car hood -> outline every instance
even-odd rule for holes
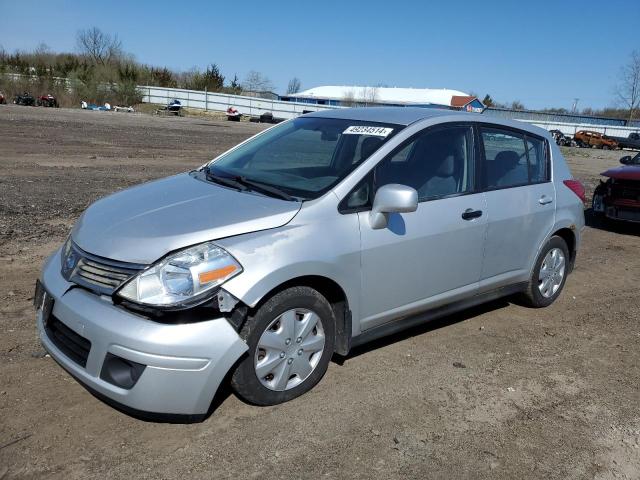
[[[73,241],[82,249],[92,254],[120,261],[148,264],[175,250],[203,242],[231,236],[279,227],[289,222],[301,208],[301,202],[280,200],[251,192],[241,192],[197,179],[186,173],[133,187],[103,198],[90,206],[79,219],[72,232]]]
[[[622,166],[610,169],[606,171],[601,173],[601,175],[614,179],[627,180],[636,180],[640,181],[640,165],[629,165],[627,166]]]

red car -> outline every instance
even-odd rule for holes
[[[3,92],[0,92],[0,104],[6,104],[6,98]]]
[[[631,222],[640,222],[640,153],[634,157],[626,156],[620,159],[622,166],[610,169],[600,174],[609,178],[605,181],[601,181],[594,191],[592,205],[594,213],[601,215],[608,219],[621,220]]]

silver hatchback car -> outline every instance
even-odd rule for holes
[[[59,364],[100,399],[134,414],[195,421],[207,415],[217,390],[226,378],[240,398],[258,405],[273,405],[301,395],[320,381],[334,352],[344,356],[356,345],[501,296],[517,294],[532,307],[546,307],[558,297],[575,262],[584,223],[582,185],[573,178],[559,150],[545,131],[533,126],[479,115],[429,109],[389,107],[335,110],[308,114],[267,129],[196,170],[127,189],[97,201],[82,214],[65,244],[47,260],[36,288],[37,326],[43,346]]]

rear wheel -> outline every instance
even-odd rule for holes
[[[560,236],[553,236],[547,243],[541,251],[537,259],[529,282],[524,294],[524,300],[530,306],[537,308],[549,306],[557,299],[563,289],[568,271],[570,256],[566,242]]]
[[[264,303],[246,322],[240,333],[249,346],[249,350],[232,375],[231,386],[236,393],[248,402],[259,405],[273,405],[285,402],[304,394],[316,385],[325,374],[334,349],[335,323],[331,305],[320,293],[310,287],[292,287],[276,294]]]

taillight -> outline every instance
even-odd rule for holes
[[[586,201],[585,193],[585,189],[581,182],[571,179],[573,180],[564,180],[563,183],[574,193],[580,198],[583,203]]]

